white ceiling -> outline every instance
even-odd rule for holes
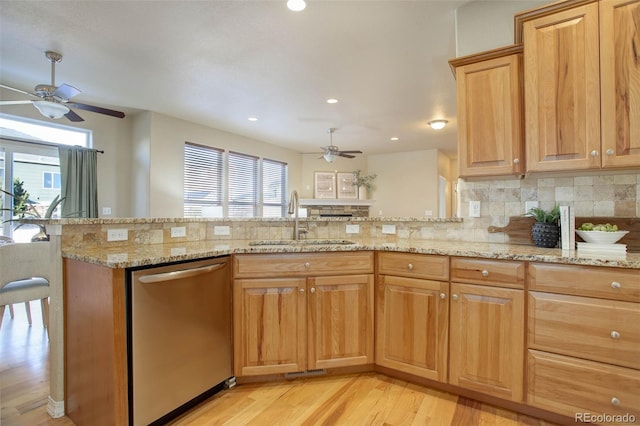
[[[315,151],[329,143],[328,127],[337,127],[333,142],[342,149],[361,149],[366,155],[437,148],[456,155],[455,81],[446,61],[455,56],[454,9],[469,0],[308,1],[306,10],[292,13],[285,7],[286,0],[250,1],[0,1],[0,83],[30,91],[36,84],[49,83],[50,66],[43,51],[56,50],[65,56],[56,69],[56,84],[68,83],[83,91],[73,100],[125,111],[150,110],[305,152]],[[449,119],[449,126],[437,133],[429,128],[426,121],[434,118]],[[340,102],[331,106],[324,101],[333,96]],[[4,106],[1,111],[11,113],[14,107]],[[249,115],[259,118],[257,122],[248,122]],[[82,117],[94,113],[76,110]],[[393,136],[401,139],[390,143]]]

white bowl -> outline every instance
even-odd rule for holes
[[[576,232],[584,241],[588,243],[607,244],[614,244],[627,234],[630,231],[615,231],[611,232],[603,231],[592,231],[576,230]]]

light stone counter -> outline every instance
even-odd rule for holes
[[[156,244],[143,244],[109,247],[104,245],[86,246],[76,249],[72,247],[63,248],[62,253],[63,257],[70,258],[113,268],[124,268],[137,267],[226,255],[237,253],[282,253],[368,250],[391,251],[496,259],[531,261],[583,265],[607,266],[625,268],[640,269],[640,253],[629,253],[623,258],[600,258],[579,256],[578,252],[574,250],[551,249],[520,245],[435,240],[386,242],[382,239],[360,238],[346,238],[355,244],[330,244],[312,245],[302,242],[290,245],[250,245],[248,240],[205,241]]]

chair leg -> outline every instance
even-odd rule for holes
[[[14,312],[13,305],[11,304],[7,305],[9,306],[9,311],[11,319],[15,318],[14,317]]]
[[[28,300],[25,304],[26,312],[29,326],[30,325],[32,325],[32,319],[30,307],[30,303]]]
[[[48,298],[44,298],[42,299],[41,300],[43,327],[47,328],[49,327],[49,307]]]

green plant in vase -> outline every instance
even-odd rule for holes
[[[558,243],[560,234],[558,223],[560,215],[559,207],[557,204],[554,208],[548,211],[538,207],[530,209],[526,216],[533,217],[536,221],[532,227],[532,239],[535,245],[539,247],[552,248],[556,247]]]
[[[374,187],[373,183],[377,176],[377,174],[363,175],[361,170],[355,170],[353,174],[354,174],[354,184],[356,185],[358,192],[358,199],[364,198],[361,193],[361,188],[365,188],[368,194]]]

